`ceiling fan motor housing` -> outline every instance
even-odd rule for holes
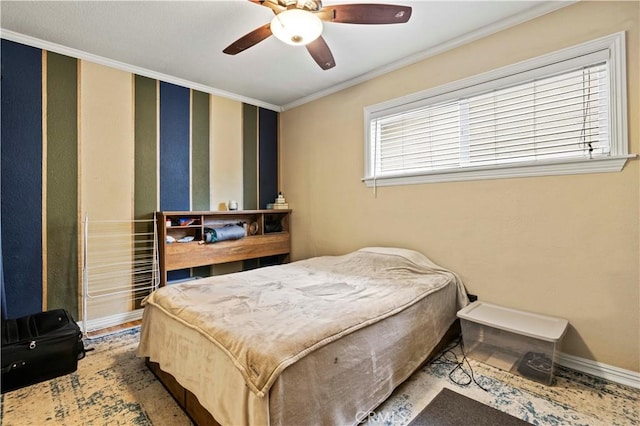
[[[271,22],[270,28],[274,36],[286,43],[292,45],[306,45],[318,38],[321,34],[323,29],[322,21],[314,14],[305,10],[294,8],[280,13],[275,16]]]
[[[362,24],[371,24],[378,25],[407,23],[411,16],[412,7],[391,4],[373,3],[361,3],[334,5],[323,7],[321,0],[249,0],[250,2],[267,7],[273,11],[275,15],[270,24],[264,25],[246,34],[225,48],[223,52],[231,55],[235,55],[259,43],[272,35],[284,42],[291,45],[304,45],[309,53],[318,65],[324,70],[332,69],[335,65],[335,61],[328,45],[321,35],[323,30],[323,21],[333,23]]]

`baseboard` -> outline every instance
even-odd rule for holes
[[[85,334],[94,331],[117,326],[133,321],[140,320],[142,317],[143,309],[138,309],[133,311],[121,313],[86,321],[86,326],[82,323],[79,324]]]
[[[640,373],[628,370],[586,359],[566,354],[560,352],[558,360],[558,364],[568,368],[582,372],[602,379],[640,389]]]

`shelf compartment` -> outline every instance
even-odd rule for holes
[[[290,251],[290,210],[245,210],[243,211],[172,211],[158,212],[158,226],[161,285],[166,285],[167,271],[281,255],[286,259]],[[206,244],[202,241],[205,228],[218,228],[231,224],[242,224],[245,228],[246,236],[240,239]],[[186,236],[193,236],[195,241],[183,243],[179,242],[166,243],[168,235],[178,240]],[[193,219],[195,224],[183,226],[176,225],[182,218]],[[172,223],[170,227],[165,226],[168,220]],[[255,227],[255,233],[251,232]]]
[[[216,264],[289,253],[290,248],[290,235],[286,233],[278,233],[265,235],[251,236],[236,240],[224,241],[207,244],[203,244],[196,242],[167,244],[165,250],[165,267],[166,271],[212,264]]]

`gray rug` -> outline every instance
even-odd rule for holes
[[[479,402],[444,387],[440,392],[429,404],[410,424],[410,426],[464,426],[473,424],[475,426],[519,426],[530,425],[528,423],[496,409]]]

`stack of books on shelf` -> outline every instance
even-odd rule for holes
[[[289,206],[284,197],[280,192],[274,203],[271,203],[267,204],[267,209],[289,209]]]

